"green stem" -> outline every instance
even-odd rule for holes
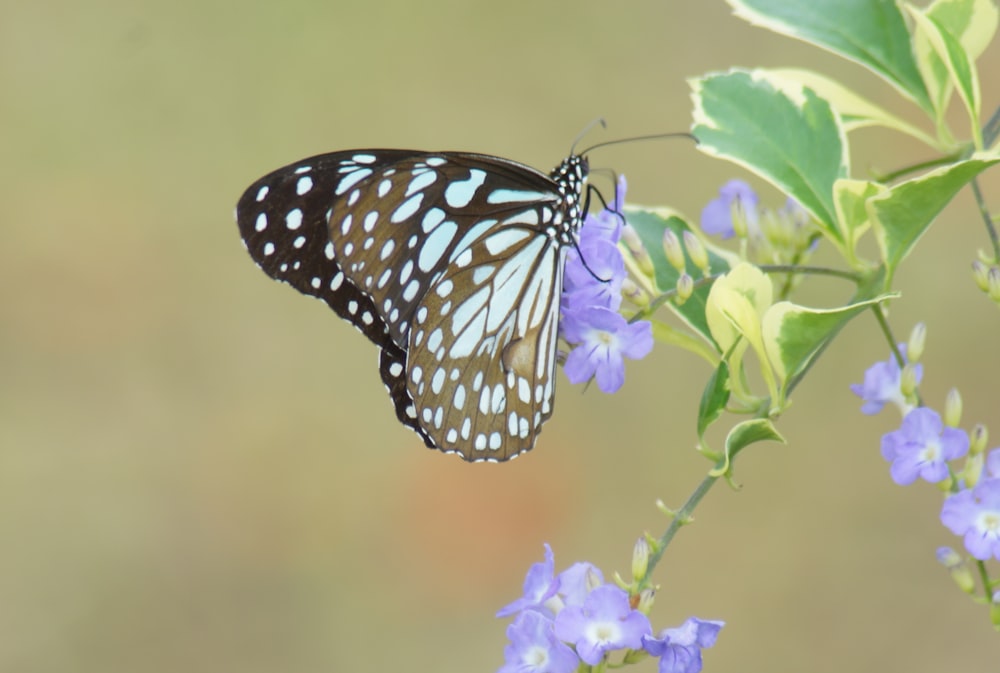
[[[992,601],[992,596],[991,584],[986,567],[985,562],[977,560],[976,565],[978,569],[981,583],[983,587],[984,595],[987,601]]]
[[[653,571],[663,555],[667,547],[680,528],[691,520],[691,516],[699,503],[718,479],[720,477],[706,476],[680,509],[675,514],[666,530],[658,540],[650,555],[647,576],[652,576]],[[721,459],[716,465],[717,469],[723,467],[726,459]]]
[[[979,185],[978,178],[973,178],[970,185],[977,205],[985,225],[993,250],[993,261],[1000,261],[1000,238],[998,234],[992,218]]]
[[[887,183],[907,175],[927,169],[949,164],[959,160],[963,157],[963,152],[956,152],[951,154],[901,168],[888,173],[882,174],[872,171],[874,179],[878,182],[883,183]]]
[[[984,127],[983,132],[984,145],[987,147],[991,146],[1000,134],[1000,107],[998,107],[993,114]]]

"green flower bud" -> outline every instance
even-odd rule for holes
[[[970,437],[970,455],[976,455],[984,453],[989,439],[988,430],[984,424],[976,424],[973,428]]]
[[[988,292],[989,288],[989,281],[988,279],[989,269],[988,265],[979,260],[975,260],[972,264],[972,269],[974,281],[981,291]]]
[[[926,339],[926,325],[922,322],[916,324],[911,332],[907,345],[907,349],[906,353],[908,361],[915,363],[921,359],[924,350]]]
[[[1000,303],[1000,268],[993,266],[991,266],[987,274],[987,293],[991,300]]]
[[[676,299],[678,305],[683,304],[686,300],[690,298],[694,290],[694,282],[692,277],[686,273],[682,273],[677,280],[676,289],[677,290]]]
[[[697,268],[707,275],[711,273],[710,268],[710,264],[707,252],[703,244],[699,238],[689,230],[684,230],[683,235],[684,245],[690,258]]]
[[[958,427],[961,421],[962,409],[962,402],[961,397],[957,389],[953,388],[948,393],[946,397],[943,417],[946,425],[950,427]]]
[[[962,471],[961,476],[965,486],[971,489],[978,483],[982,475],[984,464],[984,456],[982,453],[968,456]]]
[[[902,369],[900,376],[900,389],[907,401],[912,398],[915,392],[917,385],[916,371],[914,363],[907,363]]]
[[[648,615],[653,605],[655,596],[655,589],[646,587],[646,588],[641,590],[638,595],[638,600],[636,605],[636,609],[644,614]]]
[[[631,278],[627,277],[623,280],[622,287],[622,296],[638,307],[645,307],[649,305],[650,301],[650,297],[648,293],[634,282]]]
[[[650,257],[644,246],[638,234],[634,228],[627,224],[622,227],[621,240],[629,251],[643,275],[651,278],[655,277],[655,270]]]
[[[645,537],[640,537],[636,542],[633,551],[632,562],[631,566],[633,582],[640,584],[645,579],[648,567],[650,552],[650,547]]]
[[[965,562],[959,554],[952,549],[947,547],[938,548],[937,555],[938,561],[947,568],[953,580],[964,593],[971,594],[975,592],[975,581],[970,570]]]
[[[666,257],[671,266],[680,272],[686,270],[686,262],[683,249],[676,233],[672,229],[667,228],[664,233],[663,240],[663,246]]]

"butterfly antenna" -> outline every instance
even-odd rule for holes
[[[570,155],[575,157],[576,153],[575,149],[577,145],[595,126],[600,125],[603,129],[607,129],[607,123],[603,117],[598,117],[585,125],[581,132],[577,135],[572,144],[570,150]]]
[[[578,153],[581,155],[585,155],[598,148],[613,145],[640,141],[653,140],[672,138],[687,138],[693,140],[697,144],[697,138],[693,135],[687,132],[674,132],[668,133],[646,135],[630,137],[606,141],[595,144]]]

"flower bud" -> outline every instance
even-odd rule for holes
[[[671,266],[680,272],[686,270],[686,262],[683,249],[680,244],[680,240],[675,232],[671,229],[667,228],[664,232],[663,241],[663,246],[666,257]]]
[[[968,455],[961,473],[961,477],[965,487],[970,489],[976,486],[980,479],[984,468],[984,455],[982,453],[974,455]]]
[[[622,229],[621,234],[621,240],[629,251],[643,275],[651,278],[655,277],[655,271],[651,259],[642,242],[636,230],[630,224],[625,224]]]
[[[908,363],[901,369],[900,380],[900,389],[907,401],[912,398],[915,392],[918,383],[917,378],[917,371],[914,364]]]
[[[699,238],[689,230],[684,230],[683,235],[684,245],[690,258],[697,268],[702,271],[704,275],[710,275],[710,265],[707,252],[703,244]]]
[[[961,397],[957,389],[953,388],[948,393],[946,397],[943,417],[945,424],[950,427],[957,428],[961,422],[962,408],[962,402]]]
[[[959,554],[949,547],[942,547],[937,550],[936,556],[938,561],[947,568],[952,578],[961,590],[966,593],[971,594],[975,591],[975,581],[965,562]]]
[[[747,215],[741,199],[738,198],[733,200],[731,207],[731,220],[735,236],[742,239],[747,239],[749,227],[747,220]]]
[[[654,603],[655,591],[653,588],[646,588],[639,591],[636,607],[637,610],[648,615]]]
[[[987,274],[987,293],[991,300],[1000,303],[1000,268],[993,266],[991,266]]]
[[[976,424],[973,428],[970,434],[970,455],[978,455],[984,453],[989,440],[988,431],[985,425],[981,424]]]
[[[645,537],[640,537],[636,542],[633,551],[632,562],[631,566],[633,582],[640,583],[645,579],[648,567],[650,552],[649,544]]]
[[[694,290],[694,282],[692,277],[686,273],[682,273],[677,280],[676,289],[677,293],[676,298],[678,305],[683,304],[686,300],[690,298]]]
[[[1000,591],[995,591],[991,597],[990,612],[991,623],[1000,631]]]
[[[988,265],[979,260],[975,260],[972,264],[972,269],[973,277],[977,287],[984,292],[988,292],[989,286],[988,274],[990,269]]]
[[[906,355],[908,361],[914,363],[919,362],[925,347],[926,335],[926,325],[922,322],[916,324],[911,332],[907,345]]]
[[[623,280],[621,290],[622,296],[638,307],[645,307],[649,305],[650,301],[650,297],[648,293],[634,282],[631,278],[627,277]]]

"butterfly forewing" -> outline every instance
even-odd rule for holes
[[[428,445],[474,460],[505,460],[531,448],[542,424],[552,414],[555,356],[564,251],[581,224],[580,197],[586,175],[585,159],[570,156],[550,177],[529,167],[497,157],[463,153],[433,153],[396,150],[359,150],[322,155],[301,161],[267,175],[249,188],[236,209],[241,232],[252,257],[268,274],[324,301],[380,347],[380,372],[401,422],[415,430]]]

